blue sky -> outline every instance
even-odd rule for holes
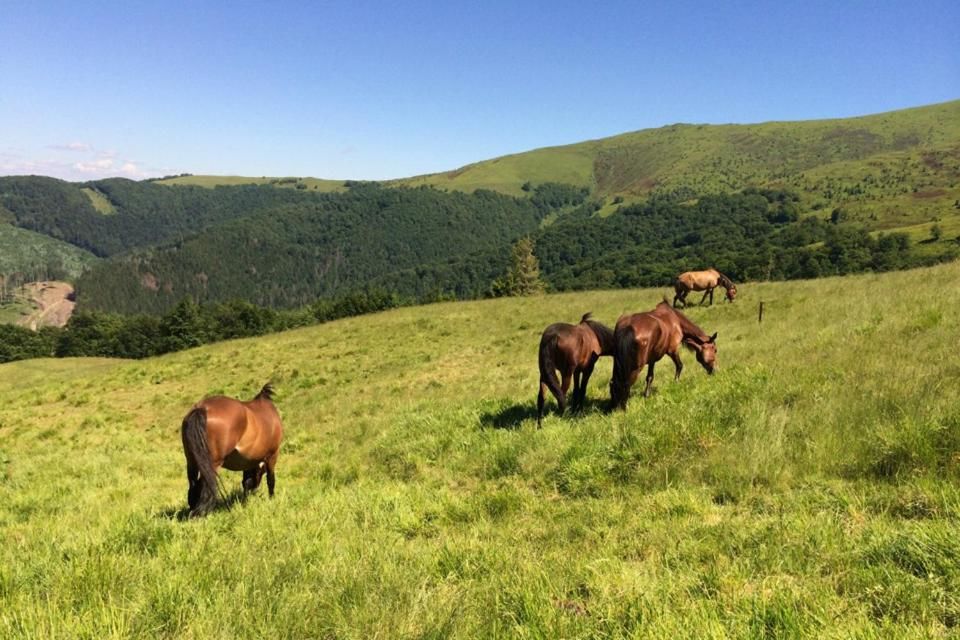
[[[819,2],[586,2],[175,2],[57,2],[5,0],[0,4],[0,174],[38,173],[77,181],[115,175],[138,178],[184,172],[247,175],[382,179],[446,170],[501,155],[679,122],[738,123],[856,116],[960,98],[960,2]]]

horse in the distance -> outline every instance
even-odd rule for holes
[[[543,332],[539,348],[540,387],[537,402],[537,424],[541,425],[547,389],[555,396],[562,416],[566,407],[566,396],[572,379],[575,385],[571,405],[575,409],[582,407],[586,394],[587,385],[597,360],[602,356],[613,354],[614,336],[612,329],[592,319],[591,313],[586,313],[578,324],[556,323],[549,326]],[[557,378],[556,370],[560,370],[561,378]]]
[[[681,344],[696,352],[697,360],[710,375],[715,371],[717,350],[715,341],[718,333],[709,336],[683,314],[672,307],[665,299],[653,311],[623,316],[616,323],[613,377],[610,384],[612,409],[625,409],[630,391],[644,365],[648,367],[644,397],[649,396],[654,374],[654,366],[665,354],[673,360],[675,367],[675,379],[679,379],[683,366],[679,356],[679,348]]]
[[[183,419],[181,433],[187,469],[188,489],[188,503],[191,516],[203,515],[214,506],[218,493],[218,472],[220,468],[243,472],[243,487],[245,492],[253,491],[258,487],[265,472],[270,498],[274,495],[276,462],[283,433],[280,417],[272,401],[273,389],[268,382],[252,400],[246,402],[223,396],[207,397],[195,404]]]
[[[705,291],[699,305],[702,305],[709,295],[710,305],[713,305],[713,291],[718,286],[722,286],[726,291],[726,297],[729,302],[733,302],[737,292],[735,284],[726,276],[714,269],[710,269],[702,271],[690,271],[682,273],[674,280],[675,295],[672,306],[677,307],[679,301],[685,308],[686,304],[686,298],[690,291]]]

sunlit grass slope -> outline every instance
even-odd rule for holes
[[[960,367],[957,357],[959,263],[924,270],[811,281],[741,285],[738,302],[689,311],[705,330],[718,332],[720,371],[709,378],[688,353],[682,380],[673,382],[671,362],[660,364],[652,398],[633,397],[626,413],[604,414],[611,361],[600,361],[583,417],[548,417],[541,431],[534,426],[539,331],[555,320],[575,321],[587,310],[611,324],[621,312],[651,308],[664,290],[594,292],[406,308],[257,339],[223,343],[146,361],[29,361],[0,367],[0,637],[340,638],[483,637],[949,637],[960,622]],[[181,521],[186,493],[178,424],[190,405],[206,392],[251,397],[267,379],[275,382],[288,434],[278,464],[277,497],[259,495],[198,521]],[[238,474],[225,473],[227,490],[239,488]]]
[[[217,186],[232,186],[250,184],[271,184],[278,187],[287,188],[296,188],[326,192],[338,192],[346,189],[343,180],[330,180],[307,177],[300,178],[282,177],[257,177],[206,175],[185,175],[157,180],[158,184],[177,185],[192,185],[211,188]]]
[[[719,125],[677,124],[561,146],[548,147],[476,162],[455,170],[388,181],[393,186],[430,185],[440,189],[467,191],[489,189],[512,195],[524,195],[523,184],[553,182],[589,187],[594,197],[604,201],[603,216],[620,206],[644,200],[654,193],[697,195],[738,191],[748,187],[788,188],[800,196],[802,209],[829,216],[834,208],[845,209],[848,220],[875,230],[905,229],[923,223],[960,219],[960,100],[915,108],[851,118]],[[166,184],[197,184],[201,185],[265,183],[325,191],[344,190],[344,182],[309,178],[251,178],[231,176],[183,176],[160,181]]]

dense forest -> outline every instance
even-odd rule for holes
[[[680,195],[653,199],[644,204],[625,207],[605,219],[595,215],[597,204],[589,202],[531,235],[543,277],[552,291],[669,285],[678,272],[712,265],[738,281],[762,279],[794,279],[853,273],[867,270],[886,271],[956,258],[960,245],[934,256],[918,254],[906,235],[900,233],[872,234],[857,226],[836,224],[813,215],[801,216],[795,195],[787,191],[749,189],[739,194],[706,196],[691,202],[679,202]],[[494,250],[392,273],[372,281],[378,286],[418,299],[479,297],[489,293],[491,281],[503,273],[510,252],[506,246]]]
[[[79,184],[38,176],[0,177],[0,222],[4,218],[18,226],[64,241],[103,257],[180,238],[217,224],[271,210],[286,204],[322,201],[326,195],[276,188],[266,185],[247,185],[209,189],[195,186],[180,186],[172,188],[147,181],[139,182],[118,178]],[[110,211],[97,211],[89,194],[110,205]]]
[[[301,307],[319,298],[349,293],[397,271],[416,268],[475,253],[495,254],[520,236],[534,232],[548,214],[581,204],[587,194],[581,190],[557,185],[540,185],[530,198],[516,198],[481,190],[471,194],[442,192],[429,188],[384,188],[376,184],[356,183],[345,193],[312,197],[216,226],[209,231],[149,249],[101,261],[77,281],[77,297],[84,309],[133,313],[162,313],[187,296],[199,303],[243,299],[272,308]],[[411,292],[412,287],[403,287],[401,293]]]

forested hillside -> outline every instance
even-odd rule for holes
[[[37,176],[0,177],[0,205],[6,212],[6,217],[16,225],[80,247],[100,256],[108,256],[132,249],[146,247],[196,232],[216,224],[251,215],[286,204],[321,200],[322,195],[255,185],[206,189],[194,186],[170,188],[147,181],[139,182],[118,178],[79,184]],[[105,214],[95,208],[91,194],[98,194],[111,208],[113,213]]]
[[[282,308],[306,305],[321,297],[353,291],[395,271],[420,267],[474,253],[495,253],[523,234],[534,232],[549,213],[581,203],[586,192],[557,185],[542,186],[528,199],[513,198],[487,191],[444,193],[430,188],[388,189],[372,184],[358,183],[348,193],[312,196],[222,225],[184,240],[100,263],[77,281],[77,291],[84,308],[128,312],[161,312],[186,296],[199,301],[221,301],[240,298],[265,306]]]

